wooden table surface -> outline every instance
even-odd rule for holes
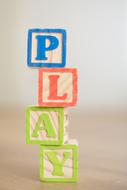
[[[26,145],[25,140],[25,116],[19,113],[10,113],[2,113],[0,117],[0,190],[86,190],[127,190],[127,119],[119,117],[107,118],[98,117],[98,118],[90,116],[90,117],[85,116],[82,111],[82,115],[78,114],[71,114],[70,119],[70,125],[69,127],[70,137],[78,139],[80,145],[79,148],[80,149],[79,156],[79,183],[44,183],[39,181],[39,145]]]

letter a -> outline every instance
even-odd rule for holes
[[[42,113],[39,117],[32,134],[33,137],[38,137],[39,134],[38,133],[39,131],[44,130],[47,132],[47,136],[50,137],[56,137],[56,134],[51,122],[48,114],[44,113]]]

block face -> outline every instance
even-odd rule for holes
[[[38,103],[40,106],[59,107],[75,106],[77,101],[77,69],[73,68],[60,68],[62,69],[55,68],[50,69],[42,68],[44,69],[39,69],[39,79],[38,92],[39,96],[38,99]]]
[[[68,108],[64,108],[64,143],[67,143],[69,140],[69,129],[68,131],[69,125],[69,112]]]
[[[78,177],[78,147],[77,145],[65,144],[64,145],[58,146],[41,146],[40,149],[40,180],[44,181],[55,182],[76,182]]]
[[[28,144],[32,144],[55,145],[60,145],[63,143],[64,139],[65,132],[64,127],[64,108],[53,108],[35,107],[30,107],[27,109],[26,118],[26,141]]]
[[[66,63],[66,31],[62,29],[30,29],[28,32],[28,40],[27,61],[27,65],[30,67],[64,67]]]

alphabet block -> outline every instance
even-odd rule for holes
[[[41,68],[43,69],[39,69],[39,82],[38,95],[39,93],[38,102],[39,106],[54,107],[60,107],[75,106],[77,101],[77,69],[73,68]]]
[[[66,116],[66,112],[64,108],[55,108],[37,107],[30,107],[27,109],[26,116],[26,142],[29,144],[34,144],[53,145],[60,145],[64,142],[68,140],[67,137],[67,125],[64,124],[66,124],[68,119]]]
[[[28,52],[27,65],[31,67],[64,67],[66,63],[66,31],[62,29],[30,29],[28,32]]]
[[[68,130],[69,124],[69,117],[68,108],[64,108],[64,143],[67,143],[69,140],[69,134]]]
[[[48,182],[76,182],[78,177],[78,146],[75,144],[68,143],[70,144],[66,144],[59,146],[40,146],[40,180]]]

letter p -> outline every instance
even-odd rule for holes
[[[53,50],[57,48],[59,44],[59,42],[57,38],[57,37],[49,35],[38,35],[36,36],[37,42],[37,53],[36,60],[46,60],[49,58],[46,56],[46,52],[49,51]],[[49,43],[48,47],[46,44],[46,43],[48,39]]]

